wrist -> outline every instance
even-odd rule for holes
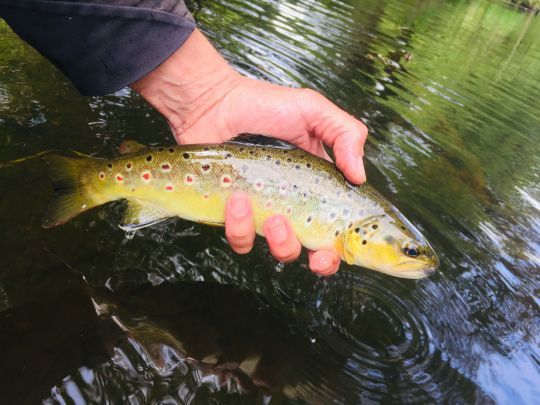
[[[171,55],[168,59],[155,69],[131,85],[133,89],[166,118],[176,136],[190,128],[207,110],[225,98],[228,93],[243,79],[220,55],[200,31],[195,30],[181,47]]]

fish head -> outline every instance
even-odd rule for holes
[[[432,275],[439,265],[439,260],[430,245],[420,232],[400,213],[393,206],[390,211],[380,215],[374,215],[352,223],[344,233],[344,255],[347,263],[361,266],[398,277],[416,279]]]

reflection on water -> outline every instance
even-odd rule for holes
[[[286,85],[314,87],[367,123],[371,132],[367,147],[368,178],[428,235],[443,263],[438,275],[415,283],[348,267],[327,281],[311,276],[303,262],[288,265],[279,273],[261,240],[252,254],[242,258],[231,253],[221,231],[177,220],[142,231],[129,240],[116,226],[122,215],[123,204],[113,204],[79,217],[63,228],[40,230],[40,211],[51,190],[39,161],[0,170],[2,249],[0,289],[2,349],[7,365],[0,376],[6,398],[53,398],[145,402],[153,400],[238,403],[279,399],[303,402],[470,402],[531,403],[538,395],[539,368],[540,170],[538,135],[540,131],[540,19],[497,1],[308,0],[270,2],[200,1],[190,5],[201,26],[232,63],[246,74]],[[51,66],[0,25],[0,159],[6,160],[48,149],[75,149],[87,153],[112,154],[122,138],[165,144],[171,141],[166,124],[137,97],[125,90],[107,97],[83,98]]]

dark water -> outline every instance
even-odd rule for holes
[[[304,259],[278,272],[261,239],[252,254],[242,257],[232,254],[220,230],[179,220],[144,230],[130,240],[118,227],[123,204],[113,204],[90,212],[61,227],[49,230],[40,229],[40,212],[52,189],[39,159],[0,170],[1,249],[0,276],[0,398],[2,403],[191,403],[413,403],[534,403],[540,397],[539,302],[540,278],[540,19],[498,1],[362,0],[252,1],[201,1],[190,5],[200,25],[236,68],[249,75],[288,85],[314,87],[367,123],[371,131],[367,147],[368,179],[426,232],[442,262],[439,274],[416,283],[346,266],[335,276],[324,280],[309,274]],[[62,75],[0,24],[0,161],[4,161],[48,149],[75,149],[86,153],[113,154],[123,138],[164,145],[173,141],[164,121],[128,90],[107,97],[81,98]]]

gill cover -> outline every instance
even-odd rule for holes
[[[437,257],[430,246],[420,233],[410,223],[393,212],[394,215],[384,214],[369,217],[354,223],[344,232],[344,258],[348,264],[354,264],[398,277],[416,279],[422,278],[432,274],[439,264]]]

